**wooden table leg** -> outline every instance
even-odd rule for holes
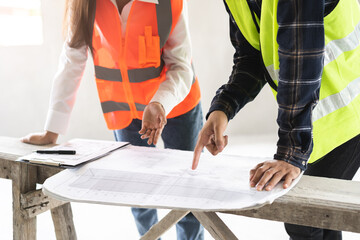
[[[51,210],[52,217],[55,229],[56,236],[57,240],[76,240],[77,238],[73,220],[73,217],[70,203],[66,203]]]
[[[25,217],[26,214],[23,213],[21,206],[21,195],[36,189],[37,173],[37,167],[18,162],[13,164],[12,169],[11,175],[12,181],[13,209],[13,239],[18,240],[36,240],[36,217],[28,218]]]
[[[199,221],[204,227],[212,236],[216,240],[236,240],[238,239],[226,225],[217,215],[215,212],[192,212],[193,214]]]
[[[174,225],[189,213],[189,211],[172,210],[163,218],[156,224],[152,226],[148,232],[139,239],[141,240],[155,240],[157,239],[170,228]]]

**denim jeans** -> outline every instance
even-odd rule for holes
[[[360,164],[360,134],[352,139],[336,148],[319,160],[312,164],[310,164],[304,174],[306,175],[340,179],[351,180],[354,176],[359,168]],[[342,240],[342,235],[341,231],[337,231],[289,224],[285,223],[285,228],[290,237],[291,240]]]
[[[200,103],[190,111],[178,117],[168,119],[161,136],[163,140],[165,148],[193,151],[195,147],[199,131],[200,131],[203,125],[203,116],[201,107],[201,103]],[[190,213],[182,219],[176,224],[177,240],[200,240],[204,239],[204,232],[203,228],[195,217]],[[141,139],[138,132],[141,128],[141,120],[135,118],[130,125],[124,129],[114,131],[116,141],[126,141],[136,146],[141,146],[154,147],[154,145],[149,146],[147,143],[147,139]],[[156,209],[136,208],[132,208],[132,212],[140,235],[144,235],[158,220]]]

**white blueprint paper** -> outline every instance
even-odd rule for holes
[[[265,191],[259,192],[249,186],[249,172],[257,163],[270,159],[223,155],[213,156],[203,153],[197,170],[193,171],[190,167],[192,163],[193,152],[142,147],[128,146],[112,153],[98,160],[76,169],[65,170],[46,180],[43,186],[44,193],[54,198],[66,201],[70,201],[107,204],[128,206],[196,210],[209,210],[213,211],[241,209],[251,207],[257,207],[266,203],[270,203],[275,199],[289,191],[296,183],[300,177],[285,191],[280,183],[270,192]]]

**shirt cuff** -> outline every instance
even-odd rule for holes
[[[176,100],[176,99],[171,93],[161,92],[158,91],[151,100],[150,102],[156,102],[161,103],[165,111],[165,116],[167,116],[176,105],[179,104]]]
[[[68,128],[70,118],[70,114],[63,113],[55,111],[50,109],[48,112],[44,131],[49,131],[60,134],[64,135],[66,132]]]
[[[233,111],[232,107],[228,104],[224,102],[225,103],[218,101],[216,102],[211,104],[211,106],[207,114],[206,115],[205,119],[207,120],[210,114],[214,111],[220,111],[224,112],[228,119],[229,122],[233,117]]]
[[[274,159],[277,160],[281,160],[291,164],[292,165],[298,167],[303,171],[305,171],[307,167],[307,163],[310,156],[311,151],[304,153],[302,151],[298,150],[289,149],[281,147],[278,147],[277,152],[274,156]]]

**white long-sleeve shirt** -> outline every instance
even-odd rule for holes
[[[166,73],[166,80],[160,84],[159,88],[150,102],[157,102],[161,103],[165,110],[166,115],[187,96],[192,85],[193,73],[191,66],[192,51],[188,23],[187,0],[183,0],[183,9],[178,21],[172,33],[165,44],[163,50],[163,59],[168,69]],[[53,81],[49,108],[45,126],[45,130],[61,134],[65,134],[68,127],[70,117],[75,101],[78,88],[84,72],[88,55],[88,47],[84,45],[78,48],[71,48],[69,45],[69,39],[64,44],[60,58],[58,70]],[[126,25],[133,0],[124,6],[123,11],[119,15],[123,30],[122,34],[125,36]],[[158,4],[158,0],[137,0],[141,1]],[[111,1],[117,8],[116,0]]]

